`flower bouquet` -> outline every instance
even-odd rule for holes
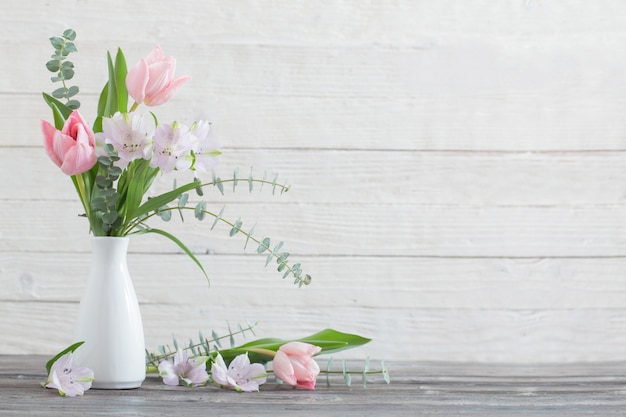
[[[74,44],[76,33],[69,28],[62,36],[49,38],[55,51],[46,67],[54,74],[52,81],[62,86],[42,96],[52,111],[53,122],[41,121],[45,149],[49,157],[72,181],[77,192],[94,239],[125,239],[129,236],[152,233],[168,238],[184,251],[208,278],[204,267],[189,248],[173,234],[148,223],[156,217],[168,221],[173,213],[192,212],[196,219],[213,218],[212,229],[219,221],[230,226],[230,236],[242,233],[246,240],[256,242],[258,253],[266,255],[266,266],[274,260],[284,279],[291,275],[297,285],[310,284],[311,276],[303,273],[300,264],[290,264],[288,252],[282,251],[283,242],[273,246],[269,237],[257,238],[251,230],[244,230],[241,220],[231,222],[207,208],[206,200],[191,206],[188,193],[194,191],[202,197],[206,187],[213,186],[223,193],[223,183],[230,182],[236,185],[238,180],[236,170],[232,179],[223,180],[213,174],[211,181],[201,182],[198,174],[208,174],[218,163],[221,152],[207,120],[200,120],[188,125],[175,121],[168,123],[160,122],[154,112],[140,113],[141,106],[153,107],[167,103],[190,78],[186,75],[175,77],[176,61],[157,46],[128,70],[123,52],[119,48],[115,56],[107,55],[108,80],[99,97],[96,118],[91,126],[79,112],[78,87],[68,85],[74,74],[74,65],[67,57],[78,50]],[[200,337],[200,341],[183,349],[161,350],[159,355],[144,353],[141,317],[123,335],[107,335],[77,342],[60,353],[47,364],[49,377],[44,386],[58,389],[62,395],[79,395],[101,378],[107,379],[109,368],[127,368],[122,358],[134,352],[132,364],[139,371],[131,385],[103,384],[104,388],[135,387],[141,385],[146,372],[159,372],[166,384],[196,386],[205,384],[210,379],[219,385],[243,391],[257,390],[266,377],[265,363],[272,362],[275,374],[282,382],[313,390],[319,367],[312,356],[362,345],[370,340],[329,329],[300,340],[263,339],[221,350],[217,334],[210,340]],[[95,318],[105,317],[110,332],[119,331],[127,321],[133,323],[134,318],[119,315],[128,299],[137,304],[132,285],[125,283],[125,292],[116,297],[124,301],[94,313]],[[147,196],[155,179],[174,171],[190,172],[193,180],[156,196]],[[107,358],[93,359],[99,366],[95,371],[84,366],[73,367],[73,355],[79,347],[88,351],[104,351]],[[91,290],[97,298],[104,298],[116,281],[107,275]],[[288,187],[266,179],[257,179],[250,176],[247,180],[251,192],[256,183],[271,185],[273,190],[287,191]],[[125,338],[138,340],[133,347],[98,346]],[[92,267],[92,277],[107,270],[111,252],[108,248],[99,268]],[[90,330],[102,327],[103,322],[83,325]],[[81,316],[88,316],[81,301]],[[125,257],[121,267],[125,271]]]

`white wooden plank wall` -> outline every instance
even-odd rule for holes
[[[51,117],[39,94],[53,88],[44,65],[51,51],[47,39],[72,26],[78,33],[79,54],[74,56],[84,115],[92,121],[97,94],[105,81],[105,52],[122,46],[131,64],[157,44],[178,59],[178,74],[192,74],[193,80],[167,105],[155,109],[162,120],[210,117],[225,152],[218,174],[228,176],[233,169],[277,172],[293,186],[288,194],[275,198],[267,189],[248,196],[245,185],[235,193],[207,193],[216,211],[226,204],[226,215],[280,241],[315,279],[309,288],[297,289],[264,266],[264,258],[242,251],[243,239],[228,237],[228,229],[190,221],[170,225],[199,255],[211,273],[210,290],[199,272],[172,244],[157,237],[138,237],[131,242],[130,266],[142,307],[148,347],[197,334],[197,330],[225,332],[227,323],[258,321],[257,336],[298,337],[328,326],[373,337],[375,342],[345,356],[417,360],[530,362],[626,360],[626,34],[626,3],[619,0],[412,1],[408,0],[327,1],[201,0],[177,3],[165,0],[53,1],[3,2],[0,25],[0,262],[0,353],[50,353],[69,344],[89,258],[89,238],[71,182],[44,155],[38,120]],[[171,187],[170,178],[158,182],[160,191]]]

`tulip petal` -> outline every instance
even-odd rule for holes
[[[145,90],[149,80],[149,73],[148,64],[145,59],[142,58],[135,66],[128,71],[126,79],[126,86],[129,94],[137,104],[144,101],[145,95]]]
[[[174,95],[180,88],[183,85],[192,77],[188,75],[184,75],[173,80],[167,87],[155,94],[150,99],[149,100],[147,96],[144,103],[149,106],[155,106],[163,104],[171,99]]]
[[[297,381],[294,373],[294,369],[291,362],[289,357],[283,351],[279,350],[273,359],[273,370],[275,375],[281,380],[286,383],[290,385],[296,385]]]
[[[46,121],[42,120],[41,125],[42,131],[44,135],[44,147],[47,154],[50,158],[56,165],[60,167],[62,163],[62,159],[58,156],[54,149],[55,139],[58,133],[61,133],[53,125]]]

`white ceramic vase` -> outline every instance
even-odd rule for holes
[[[145,378],[145,345],[142,320],[137,299],[126,262],[129,237],[92,237],[92,255],[91,268],[81,301],[75,336],[76,340],[86,342],[75,351],[74,366],[85,366],[93,370],[95,379],[92,387],[103,389],[127,389],[140,387]]]

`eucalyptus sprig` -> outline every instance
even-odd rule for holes
[[[50,41],[55,51],[50,60],[45,65],[50,72],[57,73],[56,76],[51,77],[52,82],[62,82],[62,86],[51,93],[53,97],[59,99],[66,99],[65,105],[72,110],[80,108],[80,102],[73,97],[79,92],[79,87],[75,86],[68,86],[66,81],[72,79],[75,73],[73,63],[67,59],[70,53],[77,51],[74,41],[76,37],[76,32],[71,29],[66,29],[61,37],[51,37]]]

